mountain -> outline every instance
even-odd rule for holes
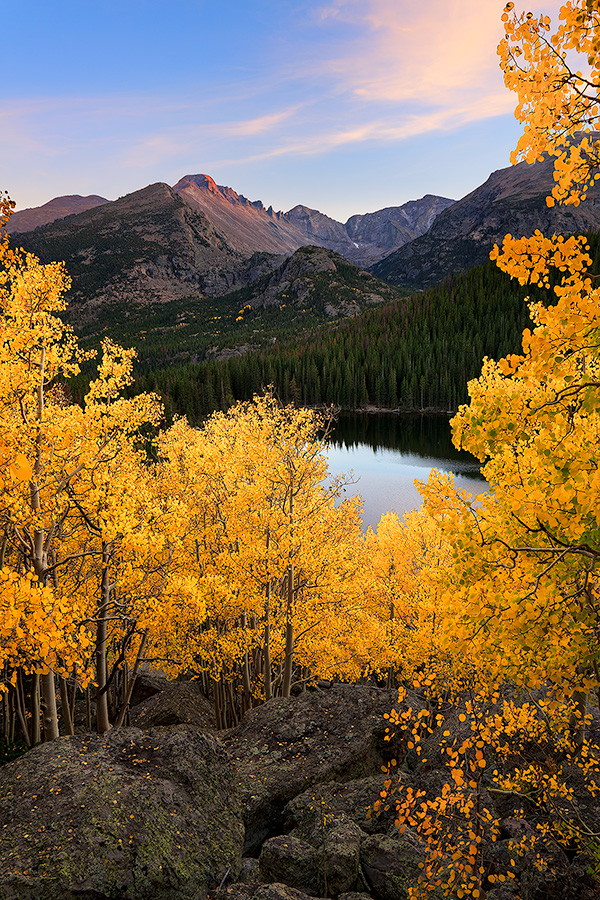
[[[206,214],[217,230],[225,236],[230,245],[243,253],[258,251],[288,254],[301,246],[312,244],[333,250],[357,265],[365,267],[380,259],[392,250],[424,233],[437,214],[454,202],[446,198],[428,196],[397,207],[391,207],[369,214],[352,216],[345,225],[316,210],[299,204],[287,212],[275,212],[272,207],[266,208],[260,200],[250,201],[229,187],[217,185],[209,175],[185,175],[173,188],[193,208]]]
[[[380,258],[389,254],[391,249],[400,247],[427,232],[439,214],[454,204],[454,200],[428,194],[421,199],[408,202],[399,207],[388,207],[372,213],[352,216],[345,224],[346,231],[353,242],[362,248],[365,257],[363,265],[373,264]],[[365,259],[368,254],[370,259]]]
[[[256,255],[250,259],[231,247],[202,212],[194,210],[167,184],[157,183],[117,200],[17,236],[17,242],[46,262],[55,259],[64,260],[74,283],[70,296],[73,317],[84,317],[100,303],[107,301],[142,304],[170,300],[199,293],[211,295],[224,293],[259,276],[273,265],[268,254]]]
[[[531,165],[524,162],[492,173],[485,183],[438,215],[424,235],[396,250],[369,268],[376,276],[406,290],[421,289],[440,282],[445,275],[465,270],[486,261],[495,242],[500,244],[507,232],[516,237],[529,236],[538,228],[545,234],[560,233],[566,234],[591,232],[600,228],[600,184],[589,190],[587,202],[579,206],[547,206],[546,199],[554,184],[552,158]]]
[[[243,254],[251,254],[257,251],[264,251],[277,254],[289,254],[305,242],[301,233],[282,219],[282,214],[274,213],[271,206],[267,210],[261,201],[250,201],[227,186],[218,186],[209,175],[186,175],[172,188],[190,207],[207,216],[219,232],[225,235],[230,246]]]
[[[68,195],[55,198],[40,207],[29,208],[13,213],[5,230],[10,233],[17,232],[26,232],[64,217],[79,213],[109,202],[106,198],[95,195],[84,196],[78,195]]]
[[[301,204],[286,213],[266,209],[260,200],[251,202],[228,187],[218,185],[207,175],[192,175],[182,178],[173,188],[159,182],[114,201],[101,201],[82,212],[41,225],[28,232],[16,232],[17,242],[46,262],[55,259],[64,260],[73,281],[70,317],[81,322],[97,315],[94,307],[107,301],[142,304],[170,301],[192,296],[219,296],[241,287],[278,267],[286,257],[305,245],[316,245],[338,253],[350,261],[369,263],[425,229],[439,210],[453,201],[431,197],[349,219],[350,237],[345,225]],[[66,210],[58,201],[39,208],[39,216]]]
[[[240,294],[241,299],[253,309],[277,306],[281,309],[287,306],[303,310],[309,308],[322,318],[353,317],[366,308],[398,297],[397,292],[388,285],[350,263],[342,256],[326,248],[308,245],[298,249],[277,268],[248,285]]]
[[[138,352],[137,373],[155,371],[163,367],[238,356],[250,350],[278,344],[280,340],[298,341],[317,327],[337,319],[354,316],[363,311],[399,296],[395,289],[356,267],[340,256],[324,248],[309,246],[300,248],[288,258],[279,257],[281,264],[238,290],[216,297],[207,297],[200,294],[142,305],[115,301],[110,306],[90,304],[84,319],[74,307],[71,316],[84,348],[97,347],[102,336],[111,337],[124,347],[134,346]]]

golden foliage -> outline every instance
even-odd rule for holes
[[[524,124],[524,131],[511,158],[512,163],[523,158],[532,164],[546,153],[555,157],[555,184],[547,205],[557,202],[576,205],[585,200],[587,191],[599,177],[600,141],[593,131],[600,112],[599,94],[600,74],[600,11],[595,3],[584,0],[570,0],[560,6],[558,27],[552,33],[550,16],[517,13],[512,2],[506,5],[502,18],[506,35],[498,49],[506,85],[518,95],[515,117]]]

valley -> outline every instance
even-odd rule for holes
[[[466,398],[466,383],[478,374],[484,355],[494,358],[519,350],[521,333],[529,318],[522,300],[528,293],[486,261],[492,246],[510,229],[524,234],[539,229],[594,232],[600,225],[600,188],[594,187],[583,206],[548,208],[544,199],[553,179],[550,160],[529,166],[524,163],[494,172],[484,184],[457,202],[432,195],[339,222],[301,204],[282,214],[202,175],[186,175],[172,187],[159,182],[111,202],[97,196],[57,198],[39,209],[17,212],[9,224],[13,239],[44,262],[62,259],[72,280],[65,317],[87,349],[98,349],[104,336],[137,351],[136,390],[157,389],[170,413],[186,414],[193,422],[273,384],[282,400],[354,408],[455,410]],[[75,399],[82,397],[94,369],[89,362],[69,387]],[[40,222],[32,231],[14,231],[33,222]]]

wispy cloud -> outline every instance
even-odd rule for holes
[[[228,135],[241,137],[246,136],[254,136],[268,134],[278,129],[283,123],[288,121],[293,118],[298,111],[308,104],[297,104],[277,112],[250,119],[210,126],[213,133],[218,133],[224,136]]]
[[[421,100],[430,105],[454,105],[458,93],[470,93],[502,84],[494,50],[503,33],[497,4],[475,0],[426,0],[417,4],[403,0],[340,0],[336,8],[336,17],[356,25],[362,33],[343,54],[329,60],[326,64],[331,74],[342,80],[346,88],[365,100],[397,103],[409,100]]]
[[[497,90],[503,83],[494,49],[503,35],[500,5],[480,0],[422,0],[418,4],[408,0],[338,0],[317,10],[317,20],[323,22],[339,21],[355,27],[357,34],[343,49],[342,53],[322,61],[324,70],[338,80],[339,87],[367,101],[395,103],[417,100],[432,106],[453,106],[461,103],[461,95],[485,94]],[[544,6],[549,13],[556,12],[559,0],[552,0]]]
[[[394,122],[387,118],[371,119],[353,127],[339,127],[328,130],[321,128],[300,137],[285,139],[263,151],[245,156],[232,157],[212,161],[221,165],[240,165],[287,156],[304,156],[329,153],[339,148],[371,142],[384,143],[395,143],[436,132],[453,130],[477,121],[505,113],[510,110],[510,103],[504,92],[499,92],[450,109],[407,113]]]

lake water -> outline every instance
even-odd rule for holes
[[[341,413],[329,442],[328,456],[332,475],[352,473],[356,484],[347,486],[344,496],[351,496],[358,492],[364,504],[363,519],[364,528],[375,527],[384,513],[392,509],[400,515],[421,505],[421,498],[414,484],[415,478],[426,482],[432,468],[454,473],[456,486],[475,494],[486,490],[487,484],[480,474],[478,461],[468,453],[456,450],[451,441],[449,419],[445,416],[378,414],[347,414]]]

